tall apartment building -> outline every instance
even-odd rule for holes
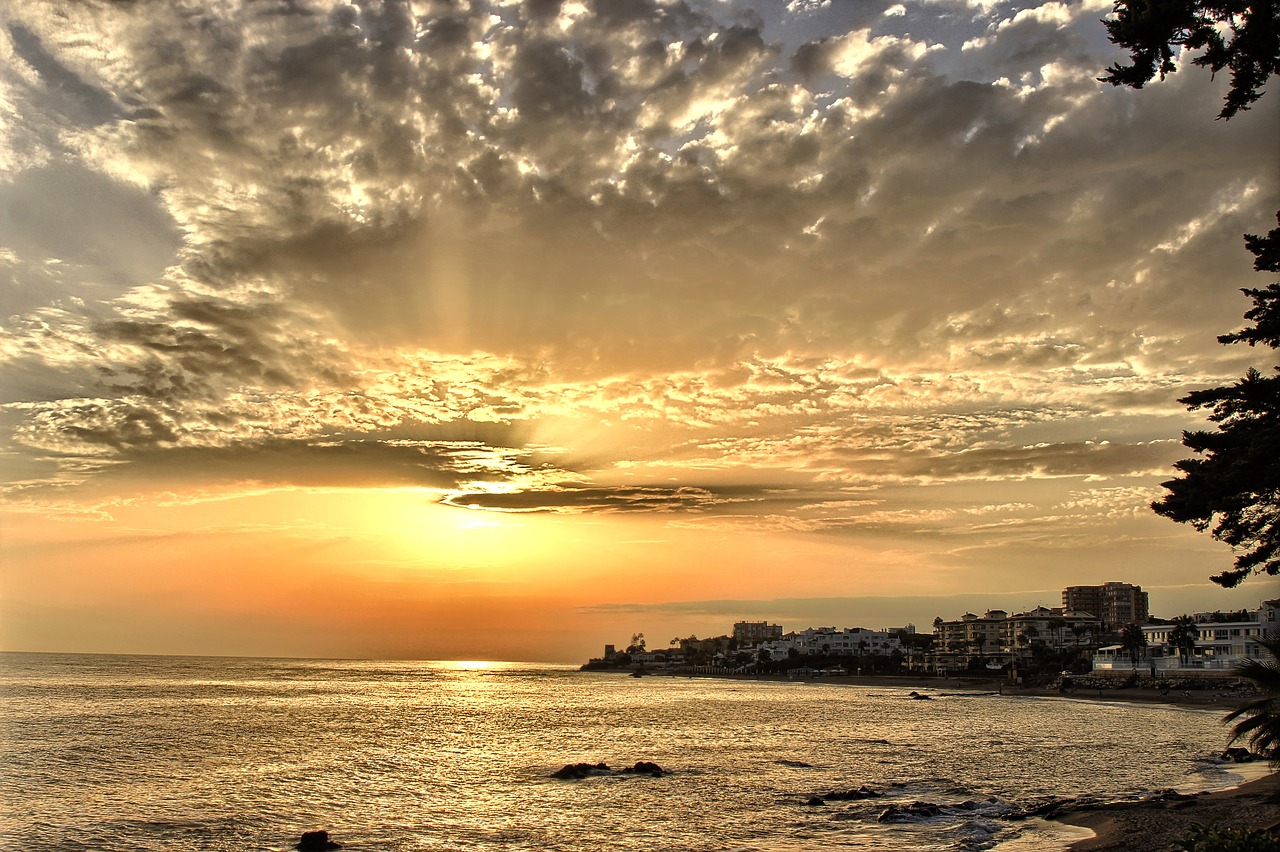
[[[738,622],[733,625],[733,638],[741,644],[756,644],[767,641],[780,640],[783,632],[781,625],[770,624],[766,621],[760,622]]]
[[[1007,653],[1037,645],[1058,649],[1079,648],[1082,642],[1096,637],[1100,628],[1099,620],[1095,616],[1039,606],[1032,610],[1010,614],[1002,610],[989,610],[981,617],[967,612],[959,620],[935,622],[935,650],[949,652],[958,650],[981,651],[990,654]]]
[[[1119,582],[1108,582],[1098,586],[1071,586],[1064,589],[1062,596],[1064,610],[1068,612],[1088,612],[1101,620],[1104,628],[1111,629],[1130,623],[1142,624],[1147,621],[1149,614],[1149,596],[1140,586]]]

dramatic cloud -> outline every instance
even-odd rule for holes
[[[1247,307],[1235,290],[1258,285],[1239,235],[1265,229],[1278,206],[1274,98],[1232,122],[1213,122],[1224,85],[1191,67],[1140,93],[1106,88],[1095,79],[1115,56],[1098,21],[1110,8],[1098,2],[747,3],[686,0],[75,3],[13,2],[0,15],[0,455],[11,505],[33,514],[161,491],[416,487],[451,507],[596,519],[642,516],[714,530],[859,538],[907,528],[919,537],[988,536],[994,549],[1034,528],[1066,541],[1137,517],[1179,454],[1178,431],[1193,424],[1176,397],[1237,373],[1250,356],[1215,344]]]

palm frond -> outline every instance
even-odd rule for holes
[[[1249,699],[1224,716],[1223,722],[1234,722],[1229,743],[1246,740],[1254,752],[1266,757],[1273,766],[1280,766],[1280,636],[1259,638],[1259,643],[1270,656],[1269,660],[1250,659],[1238,665],[1235,670],[1242,678],[1252,681],[1262,694]]]

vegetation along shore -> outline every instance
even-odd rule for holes
[[[1280,849],[1280,773],[1272,773],[1229,790],[1183,797],[1153,798],[1137,802],[1112,803],[1065,811],[1052,817],[1059,821],[1093,830],[1096,836],[1074,843],[1071,852],[1165,852],[1169,850],[1195,850],[1199,852],[1273,852]]]

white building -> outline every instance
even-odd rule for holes
[[[1224,616],[1220,613],[1195,613],[1192,617],[1196,623],[1197,636],[1195,650],[1187,656],[1169,645],[1170,636],[1175,628],[1174,624],[1146,625],[1142,629],[1148,644],[1139,654],[1137,670],[1157,673],[1230,672],[1239,662],[1249,659],[1261,659],[1264,653],[1258,639],[1269,636],[1280,636],[1280,600],[1263,601],[1259,608],[1247,613],[1245,618]],[[1119,644],[1099,649],[1094,658],[1093,667],[1095,671],[1131,671],[1135,668],[1130,652]]]
[[[819,627],[786,634],[779,640],[762,643],[759,647],[768,651],[773,659],[782,659],[790,655],[792,648],[800,655],[868,655],[872,654],[887,655],[902,648],[897,634],[861,628],[849,628]]]

